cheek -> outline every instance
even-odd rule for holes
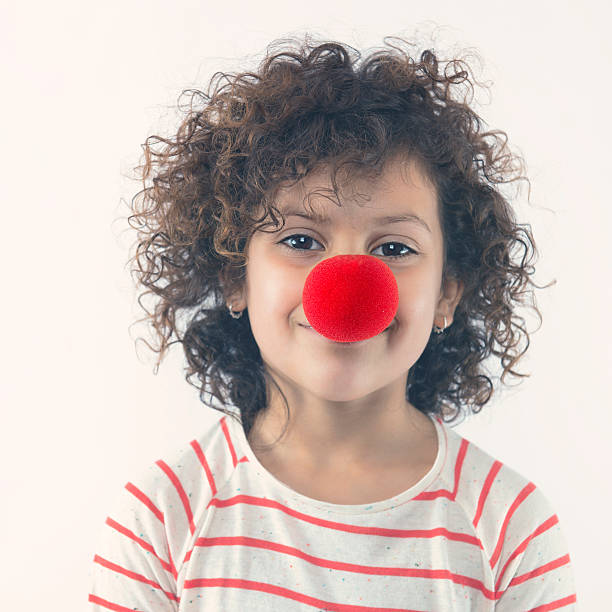
[[[398,317],[415,318],[430,317],[435,309],[439,292],[439,288],[435,278],[430,274],[415,274],[397,276],[399,295]]]
[[[250,317],[268,321],[285,316],[300,305],[305,275],[303,280],[299,271],[292,267],[275,262],[273,258],[269,258],[265,261],[260,260],[249,262],[247,269],[247,298],[250,308]]]

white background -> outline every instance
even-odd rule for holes
[[[534,375],[484,408],[481,414],[457,427],[457,431],[538,485],[553,503],[568,541],[582,610],[600,610],[609,602],[610,506],[610,254],[610,36],[602,2],[465,1],[357,3],[353,0],[237,3],[134,1],[10,3],[4,0],[0,15],[2,63],[1,219],[2,279],[2,421],[0,447],[2,472],[1,609],[74,612],[87,608],[88,576],[99,534],[116,495],[135,472],[195,437],[213,416],[182,377],[183,356],[177,346],[154,376],[152,354],[135,348],[128,327],[140,314],[125,263],[133,236],[126,232],[124,199],[129,199],[140,187],[124,177],[139,160],[145,137],[176,124],[175,101],[184,87],[205,87],[214,71],[255,68],[271,40],[307,32],[365,50],[382,45],[384,35],[431,37],[444,51],[474,47],[485,61],[477,76],[493,85],[479,109],[489,126],[507,131],[511,145],[525,156],[533,187],[528,206],[525,191],[517,203],[522,220],[530,222],[541,254],[537,281],[543,285],[556,277],[557,286],[537,293],[544,319],[521,369]]]

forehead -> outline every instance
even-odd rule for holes
[[[350,173],[339,172],[336,178],[338,189],[335,193],[332,182],[330,166],[324,166],[308,174],[304,179],[289,187],[280,187],[274,196],[274,206],[285,216],[297,213],[306,213],[316,221],[329,223],[339,216],[357,219],[379,217],[384,214],[388,215],[413,214],[423,218],[428,223],[434,221],[438,215],[437,190],[417,160],[397,157],[385,163],[381,173],[377,175],[370,172]]]

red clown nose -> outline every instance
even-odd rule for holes
[[[399,296],[396,280],[389,266],[376,257],[368,255],[339,255],[324,260],[312,269],[306,279],[303,290],[302,300],[305,316],[313,329],[328,339],[340,342],[355,342],[368,339],[381,333],[392,321],[398,308]]]

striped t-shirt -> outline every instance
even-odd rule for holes
[[[438,454],[432,469],[415,485],[393,498],[364,505],[342,505],[322,502],[303,496],[275,478],[258,462],[239,423],[223,413],[201,434],[171,456],[154,462],[120,491],[114,511],[106,520],[91,567],[90,611],[202,612],[289,612],[478,611],[577,610],[574,580],[567,544],[554,511],[540,488],[460,435],[438,418],[432,417],[438,436]]]

